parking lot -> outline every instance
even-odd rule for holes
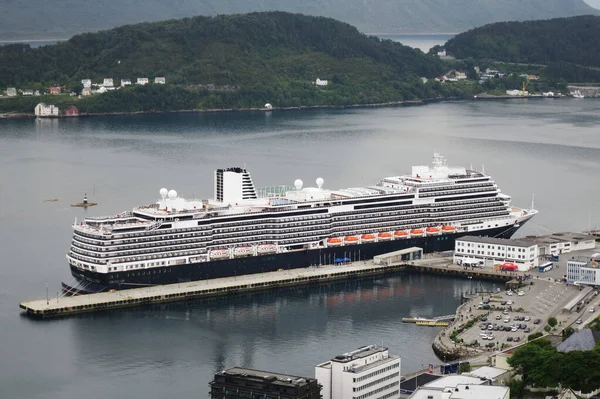
[[[515,292],[503,291],[490,295],[479,296],[468,311],[468,319],[482,318],[473,327],[460,334],[457,338],[462,338],[464,343],[469,344],[476,342],[475,346],[480,348],[492,345],[499,348],[503,343],[509,346],[527,339],[527,335],[542,331],[549,317],[553,316],[557,318],[558,324],[555,330],[559,331],[581,319],[585,321],[594,317],[596,313],[590,314],[588,310],[597,304],[593,303],[576,313],[561,313],[562,308],[580,292],[578,287],[568,286],[563,282],[556,281],[552,278],[541,278],[534,276],[533,280],[528,280],[526,286]]]

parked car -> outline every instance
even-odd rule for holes
[[[526,333],[530,333],[531,331],[529,327],[528,327],[524,329],[525,334]]]
[[[516,337],[514,337],[514,341],[517,342],[518,342],[522,339],[518,336]]]
[[[595,310],[595,308],[591,307],[589,310],[590,313],[593,313]]]
[[[502,300],[501,305],[506,305],[507,303],[507,301],[503,301]]]
[[[532,319],[528,316],[525,316],[524,319],[524,321],[529,321]]]
[[[502,318],[501,315],[500,316],[499,314],[495,316],[496,321],[497,320],[500,320]]]
[[[485,321],[484,322],[488,320],[487,317],[483,317],[482,316],[481,321]]]
[[[534,324],[540,324],[541,323],[541,319],[537,318],[539,319],[535,319],[534,322]]]
[[[512,342],[513,341],[513,337],[509,336],[510,337],[507,337],[506,341],[508,342]]]
[[[576,322],[576,324],[582,324],[582,319],[578,319]]]

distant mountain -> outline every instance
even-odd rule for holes
[[[97,0],[84,2],[72,0],[0,0],[0,40],[54,38],[66,38],[78,33],[101,30],[132,23],[188,17],[198,15],[215,16],[213,15],[277,10],[310,15],[331,17],[351,24],[364,32],[409,33],[461,32],[474,27],[501,21],[517,21],[563,17],[588,14],[600,15],[600,11],[591,7],[582,0],[301,0],[178,0],[174,1],[154,0]]]

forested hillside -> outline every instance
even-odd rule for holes
[[[372,0],[305,0],[301,1],[285,0],[180,0],[174,1],[152,0],[98,0],[83,2],[71,0],[0,0],[0,40],[54,38],[67,38],[75,34],[106,29],[126,24],[196,16],[272,11],[282,11],[334,18],[351,24],[364,32],[408,33],[447,32],[455,33],[493,22],[504,21],[542,19],[600,13],[582,0]]]
[[[566,62],[583,66],[600,67],[600,17],[594,16],[582,16],[577,17],[521,22],[509,22],[490,24],[458,35],[446,43],[445,47],[448,52],[458,58],[490,59],[510,62],[548,64],[558,62]]]
[[[0,87],[43,88],[53,84],[75,88],[81,80],[89,78],[96,82],[107,77],[115,79],[165,76],[169,86],[176,85],[197,90],[178,93],[170,89],[124,89],[119,92],[94,96],[95,110],[110,111],[104,102],[109,98],[125,105],[128,110],[159,109],[176,109],[167,104],[134,107],[139,101],[131,100],[135,95],[148,96],[185,97],[189,108],[258,107],[269,101],[278,106],[332,104],[338,105],[408,100],[457,94],[459,90],[437,86],[423,86],[419,77],[433,77],[443,72],[445,67],[439,59],[398,43],[364,35],[352,26],[331,19],[278,12],[210,17],[201,17],[125,26],[106,31],[78,35],[63,43],[37,48],[19,44],[0,47]],[[313,83],[317,78],[326,79],[330,82],[326,88],[316,88]]]

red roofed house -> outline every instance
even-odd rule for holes
[[[77,107],[73,106],[71,106],[67,108],[68,109],[64,112],[64,116],[67,117],[76,117],[80,115],[80,112]]]
[[[60,94],[61,92],[61,87],[57,86],[53,86],[49,88],[49,93],[52,94]]]

